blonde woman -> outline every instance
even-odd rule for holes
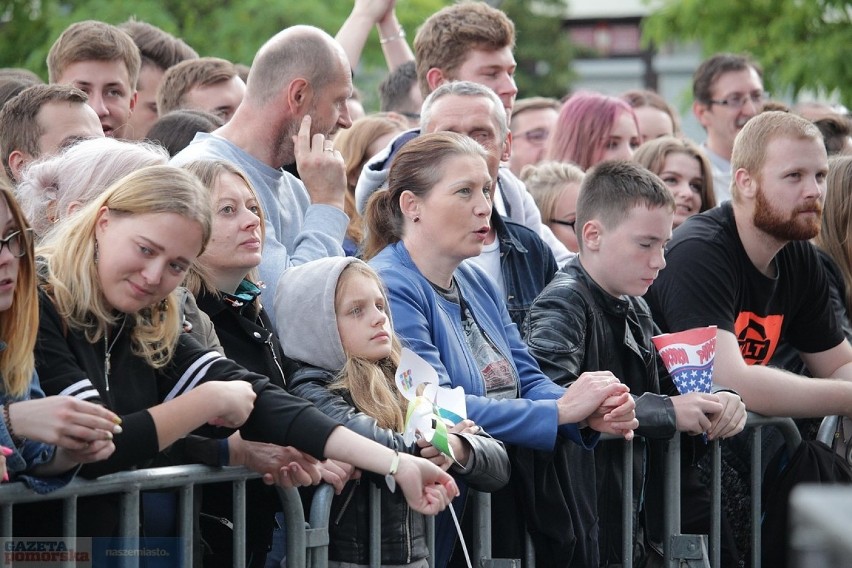
[[[585,175],[579,167],[568,163],[552,161],[546,161],[533,165],[528,165],[521,171],[521,178],[532,195],[541,213],[542,222],[546,224],[560,241],[571,251],[575,253],[579,252],[577,236],[575,231],[576,213],[576,206],[581,183]]]
[[[182,333],[175,289],[211,239],[211,208],[209,193],[191,173],[169,166],[152,166],[135,172],[122,179],[50,234],[40,251],[44,266],[41,288],[41,313],[36,358],[46,393],[67,394],[108,406],[123,418],[124,432],[114,454],[99,468],[82,469],[89,476],[145,465],[168,446],[196,429],[210,437],[225,437],[238,427],[244,438],[296,447],[318,458],[333,457],[370,471],[393,473],[414,507],[427,513],[440,511],[457,491],[450,477],[426,461],[401,458],[339,426],[307,403],[287,394],[264,377],[247,371],[218,353],[204,349],[187,334]],[[80,511],[78,534],[110,534],[115,528],[115,506],[95,498],[95,513]]]
[[[115,449],[112,436],[122,433],[118,416],[105,408],[70,397],[45,397],[34,371],[35,364],[33,351],[38,327],[38,302],[31,230],[5,182],[0,182],[0,300],[0,402],[2,406],[0,417],[0,481],[23,480],[38,492],[47,492],[69,482],[77,464],[96,461],[109,457]]]

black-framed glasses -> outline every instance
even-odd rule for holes
[[[576,220],[572,221],[566,221],[554,219],[551,219],[550,222],[556,224],[570,227],[575,232],[575,228]]]
[[[741,109],[748,101],[752,102],[755,106],[761,105],[768,100],[770,94],[766,91],[760,91],[747,94],[734,94],[719,100],[710,99],[708,102],[712,104],[716,104],[729,107],[735,109]]]
[[[535,128],[515,135],[516,138],[524,138],[528,143],[539,145],[544,144],[548,139],[550,132],[548,128]]]
[[[29,228],[24,230],[19,230],[12,233],[3,238],[0,238],[0,254],[2,251],[3,247],[6,247],[14,257],[19,258],[25,256],[29,249],[32,238],[33,229]]]

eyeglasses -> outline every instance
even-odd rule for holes
[[[570,227],[574,232],[575,230],[576,219],[573,221],[566,221],[554,219],[551,219],[550,222],[556,224]]]
[[[535,128],[515,135],[516,138],[524,138],[528,143],[539,145],[544,144],[547,140],[549,136],[549,130],[546,128]]]
[[[29,249],[32,237],[32,229],[25,229],[16,231],[8,235],[4,238],[0,238],[0,255],[2,252],[3,247],[7,247],[12,255],[17,258],[25,256]]]
[[[710,99],[708,102],[711,104],[716,104],[729,107],[735,109],[741,109],[749,100],[756,106],[761,105],[769,98],[770,94],[764,90],[759,92],[754,92],[746,95],[738,94],[734,94],[719,100]]]

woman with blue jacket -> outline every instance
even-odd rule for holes
[[[391,166],[387,190],[373,195],[367,209],[368,240],[364,253],[387,286],[392,316],[402,342],[435,368],[444,386],[465,388],[468,417],[504,443],[539,450],[552,450],[559,435],[590,448],[597,441],[597,434],[583,427],[630,437],[636,425],[633,402],[624,386],[609,372],[585,373],[568,389],[557,386],[541,372],[511,321],[496,285],[482,270],[464,260],[479,255],[490,228],[492,182],[488,172],[486,151],[472,138],[448,132],[424,135],[402,147]]]

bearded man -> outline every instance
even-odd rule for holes
[[[750,120],[736,137],[732,158],[734,180],[732,201],[692,218],[677,230],[667,250],[667,265],[646,295],[658,325],[667,332],[712,325],[718,326],[714,384],[738,391],[749,410],[770,416],[819,417],[829,415],[852,416],[852,347],[843,336],[830,305],[826,274],[810,240],[818,234],[826,188],[827,158],[820,132],[811,122],[789,113],[765,112]],[[815,378],[805,377],[766,366],[781,340],[795,348]]]

